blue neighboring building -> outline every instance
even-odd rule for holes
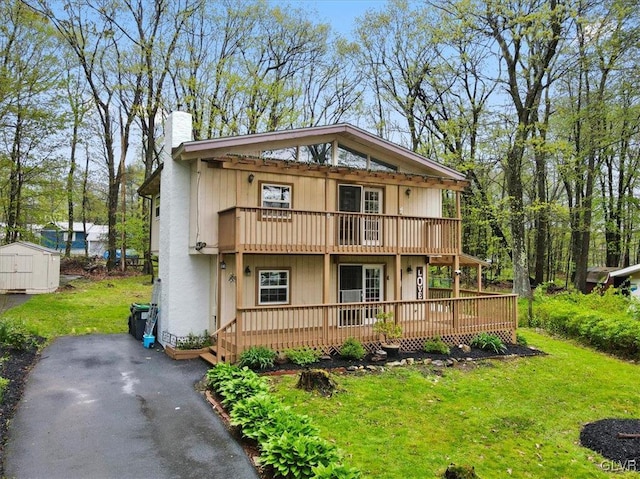
[[[71,247],[71,254],[76,255],[84,255],[85,251],[85,243],[87,243],[89,256],[102,256],[106,250],[107,246],[107,237],[108,227],[105,225],[98,225],[91,223],[86,223],[86,235],[81,221],[73,224],[73,233]],[[68,225],[59,223],[50,223],[42,227],[40,231],[41,240],[41,244],[48,248],[63,252],[65,251],[68,232]]]

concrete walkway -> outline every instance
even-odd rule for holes
[[[162,352],[145,348],[131,336],[123,334],[59,338],[43,351],[41,360],[30,374],[23,398],[12,422],[5,454],[5,475],[19,479],[38,478],[192,478],[249,479],[258,477],[241,448],[225,429],[221,421],[194,386],[204,375],[208,367],[199,360],[173,361]]]

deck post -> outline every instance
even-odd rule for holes
[[[235,278],[236,296],[235,300],[236,304],[235,306],[236,314],[236,355],[238,356],[244,350],[243,337],[243,314],[242,310],[243,286],[243,274],[244,270],[243,263],[243,252],[237,252],[235,260],[235,272],[236,280]]]
[[[323,304],[329,304],[330,286],[330,277],[331,259],[331,255],[327,253],[324,254],[323,275]],[[328,344],[329,340],[329,309],[325,307],[323,310],[323,331],[324,345]]]

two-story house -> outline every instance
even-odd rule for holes
[[[234,361],[245,348],[259,344],[277,350],[308,345],[329,352],[339,348],[346,338],[354,336],[373,350],[380,342],[372,327],[379,312],[390,312],[403,329],[402,348],[419,350],[426,338],[438,336],[451,343],[469,340],[480,331],[492,332],[511,342],[514,338],[517,319],[515,295],[493,295],[480,290],[464,291],[460,288],[460,269],[472,265],[480,274],[481,263],[461,252],[461,191],[468,185],[462,174],[351,125],[343,124],[197,141],[191,141],[191,115],[174,111],[166,121],[164,163],[138,191],[152,200],[151,249],[158,254],[161,284],[159,322],[160,342],[167,345],[188,334],[208,330],[214,335],[218,360]],[[429,270],[435,265],[448,267],[453,287],[445,290],[429,288]]]

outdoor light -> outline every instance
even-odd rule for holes
[[[226,270],[226,264],[224,260],[220,262],[220,269],[222,270]]]
[[[461,270],[457,269],[453,272],[458,276],[463,272]]]
[[[201,251],[207,245],[206,242],[196,242],[195,247],[195,248],[197,251]]]
[[[250,184],[253,183],[255,177],[253,173],[250,173],[248,177],[248,181]]]
[[[407,268],[407,274],[412,274],[413,272],[412,266],[410,264]]]
[[[405,192],[405,193],[407,197],[410,196],[411,192],[411,189],[409,188],[407,188]]]
[[[250,276],[251,274],[251,270],[249,266],[246,266],[245,270],[244,271],[244,272],[246,276]]]

